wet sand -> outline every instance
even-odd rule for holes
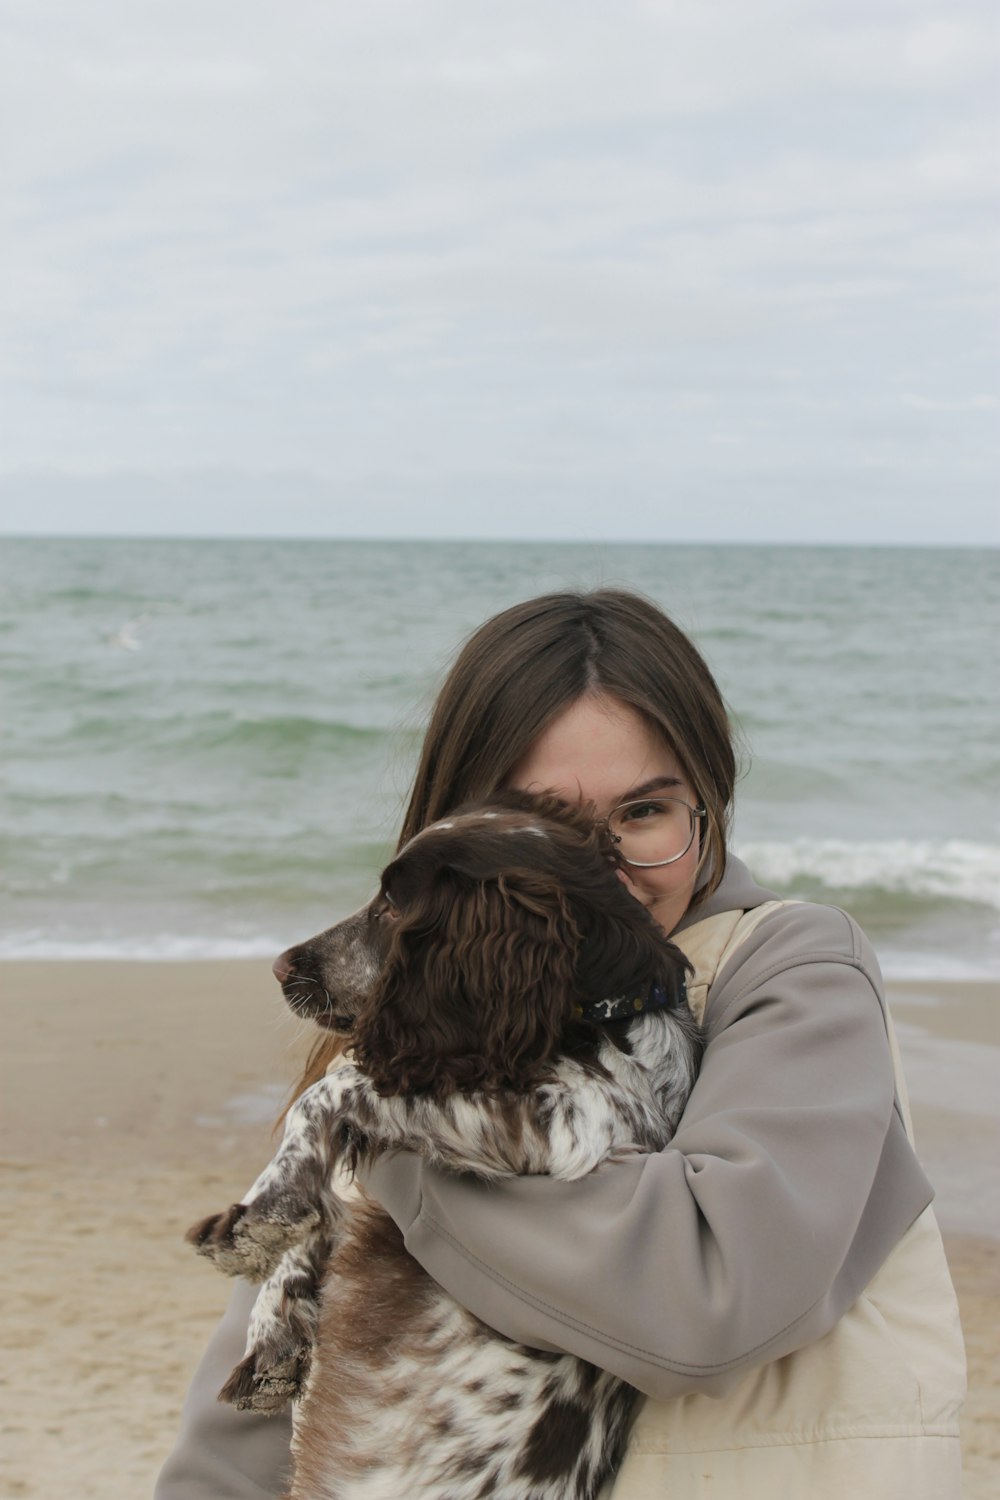
[[[0,1436],[5,1462],[0,1494],[42,1500],[132,1500],[147,1494],[172,1440],[188,1376],[227,1297],[228,1284],[181,1242],[188,1223],[237,1196],[271,1152],[270,1126],[309,1041],[284,1010],[266,962],[191,963],[0,963],[3,1125],[1,1190],[6,1241],[0,1283],[5,1311]],[[921,1154],[939,1189],[938,1208],[960,1301],[970,1357],[970,1394],[965,1416],[966,1500],[991,1500],[1000,1486],[1000,991],[992,984],[950,983],[891,986]]]

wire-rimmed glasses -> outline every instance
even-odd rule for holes
[[[704,806],[693,807],[682,799],[673,797],[655,797],[628,801],[615,808],[605,821],[620,857],[628,865],[639,868],[652,868],[670,865],[683,857],[691,847],[700,821],[708,815]]]

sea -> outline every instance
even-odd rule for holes
[[[268,956],[330,924],[367,897],[394,842],[429,705],[461,640],[489,614],[541,591],[609,585],[640,589],[694,637],[716,674],[739,732],[742,762],[734,845],[761,881],[783,893],[846,907],[868,931],[891,978],[948,979],[1000,976],[1000,726],[997,655],[1000,638],[1000,552],[972,550],[626,544],[19,538],[0,541],[1,776],[0,957],[181,959]]]

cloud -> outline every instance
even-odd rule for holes
[[[455,0],[306,3],[289,11],[262,2],[136,6],[102,0],[79,10],[13,3],[0,76],[11,133],[5,193],[12,229],[4,281],[0,397],[9,415],[3,465],[9,472],[310,471],[321,484],[347,477],[370,491],[389,474],[447,488],[456,475],[576,483],[591,474],[602,493],[630,468],[652,485],[670,473],[719,498],[721,453],[754,474],[817,467],[951,489],[955,514],[964,502],[943,442],[924,433],[919,416],[945,413],[977,477],[994,465],[979,400],[996,389],[988,331],[996,303],[995,110],[989,80],[997,56],[987,5],[959,0],[947,10],[916,0],[665,3],[466,6]],[[282,515],[260,492],[261,524]]]

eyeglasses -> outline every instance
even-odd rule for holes
[[[640,868],[653,868],[673,864],[687,853],[694,840],[699,821],[708,816],[703,806],[693,807],[679,798],[666,797],[631,801],[622,804],[613,810],[605,821],[620,857],[626,864]]]

